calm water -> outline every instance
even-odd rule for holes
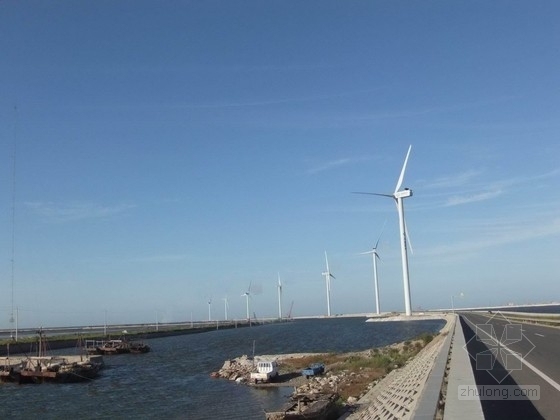
[[[366,323],[363,318],[341,318],[337,319],[299,320],[294,322],[154,339],[148,341],[153,351],[143,355],[125,355],[105,357],[107,367],[98,379],[87,383],[27,385],[1,384],[0,418],[53,419],[74,418],[89,419],[158,418],[173,419],[264,419],[264,410],[279,407],[293,390],[289,388],[257,389],[221,379],[210,378],[209,374],[221,368],[224,361],[244,354],[251,355],[255,340],[256,354],[267,354],[305,352],[335,352],[361,350],[382,346],[412,338],[424,332],[437,332],[445,322],[440,320],[399,322]]]

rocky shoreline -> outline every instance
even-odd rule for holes
[[[262,355],[251,358],[246,355],[225,361],[221,369],[212,373],[213,377],[226,379],[249,386],[266,387],[291,386],[294,390],[290,400],[295,401],[304,396],[318,400],[322,396],[335,393],[340,397],[337,406],[345,413],[354,412],[373,393],[381,392],[389,379],[409,370],[408,368],[416,364],[416,358],[424,359],[425,351],[432,352],[449,332],[451,316],[445,315],[437,317],[448,321],[437,334],[423,334],[416,338],[387,346],[363,351],[333,354],[313,353],[302,353]],[[277,361],[279,368],[279,376],[272,383],[254,384],[250,379],[250,375],[258,361]],[[323,363],[326,368],[323,375],[306,378],[301,375],[301,370],[314,363]],[[399,320],[393,316],[372,320],[369,322]],[[433,315],[425,318],[435,318]]]
[[[342,403],[352,405],[370,390],[385,376],[392,370],[402,366],[432,340],[432,335],[425,336],[384,347],[358,352],[353,352],[334,354],[310,353],[301,353],[266,355],[255,356],[254,359],[246,355],[225,361],[221,369],[212,373],[213,377],[226,379],[250,386],[263,387],[294,387],[294,395],[323,395],[329,393],[338,393],[342,399]],[[254,384],[250,379],[250,374],[255,371],[255,365],[260,361],[277,361],[279,368],[279,376],[274,382]],[[325,364],[326,370],[324,374],[307,379],[301,375],[301,369],[314,362],[321,362]]]

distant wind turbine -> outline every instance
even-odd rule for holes
[[[224,303],[225,317],[225,321],[228,321],[228,307],[229,307],[227,295],[224,299],[223,297]]]
[[[410,145],[394,192],[391,194],[358,192],[358,194],[366,194],[382,196],[393,198],[396,202],[399,219],[400,237],[402,264],[404,290],[405,310],[406,316],[412,316],[411,306],[412,308],[411,301],[409,277],[408,259],[407,252],[407,243],[408,237],[404,214],[404,210],[403,199],[413,196],[412,190],[407,188],[400,190],[403,181],[406,168],[412,145]]]
[[[334,275],[330,272],[328,261],[327,253],[325,250],[326,267],[326,271],[321,274],[326,277],[325,278],[326,282],[327,300],[327,314],[330,318],[331,315],[330,296],[330,286],[331,278],[335,279]]]
[[[211,305],[212,301],[211,297],[208,301],[208,321],[209,321],[213,320],[211,318]]]
[[[281,321],[282,317],[282,284],[280,279],[280,275],[278,272],[278,283],[277,287],[278,293],[278,304],[279,318]]]
[[[373,264],[374,284],[375,294],[376,310],[376,314],[379,316],[380,312],[379,289],[378,284],[377,261],[376,260],[380,258],[377,250],[381,236],[383,232],[385,226],[385,222],[382,229],[378,239],[375,245],[371,251],[365,252],[361,254],[372,254]]]
[[[249,302],[250,297],[251,283],[253,282],[250,282],[249,286],[246,292],[241,295],[243,298],[243,295],[246,299],[246,311],[247,318],[248,322],[250,319]]]

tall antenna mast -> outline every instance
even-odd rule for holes
[[[14,134],[12,178],[12,226],[11,249],[11,311],[9,320],[12,327],[12,336],[13,338],[14,311],[14,285],[15,263],[15,209],[16,187],[16,162],[17,140],[17,130],[18,126],[17,111],[17,107],[15,104],[14,109],[15,118],[14,127]]]

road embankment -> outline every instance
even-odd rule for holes
[[[155,331],[139,331],[126,334],[126,338],[132,341],[139,340],[143,340],[173,336],[202,333],[216,330],[215,326],[207,327],[189,327]],[[56,336],[48,337],[48,349],[53,350],[72,348],[79,348],[79,340],[104,340],[122,337],[122,335],[114,334],[107,336],[96,334],[76,334],[74,335]],[[3,340],[0,344],[0,356],[5,356],[19,354],[34,354],[37,350],[37,340],[28,338],[24,341]],[[220,329],[227,329],[247,327],[249,325],[241,324],[221,326]],[[253,323],[252,328],[260,325]]]

